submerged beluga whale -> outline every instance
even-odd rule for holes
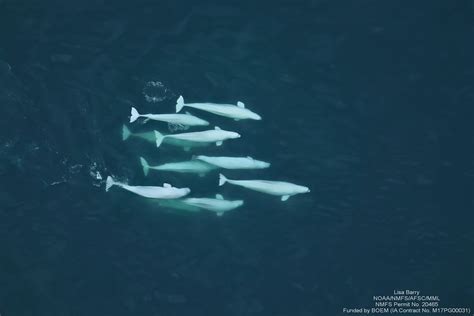
[[[136,108],[132,106],[131,111],[130,123],[134,122],[140,117],[145,118],[145,121],[152,120],[166,122],[170,124],[186,126],[205,126],[210,125],[208,121],[201,119],[188,113],[184,114],[140,114]]]
[[[197,132],[192,132],[176,134],[170,134],[164,135],[157,131],[155,131],[156,141],[156,146],[159,147],[165,139],[174,139],[184,141],[194,142],[201,143],[216,143],[217,146],[221,146],[224,140],[240,138],[240,134],[235,132],[222,130],[216,125],[214,130],[210,130]]]
[[[212,170],[218,168],[215,166],[207,163],[203,161],[197,160],[193,160],[177,162],[171,162],[156,166],[150,166],[144,157],[140,157],[140,161],[143,169],[144,175],[147,176],[150,169],[164,171],[168,171],[182,173],[196,173],[202,176],[208,172]]]
[[[181,95],[177,100],[176,109],[176,113],[180,112],[183,107],[188,107],[198,109],[218,115],[234,119],[235,120],[249,119],[256,120],[261,120],[261,116],[245,108],[244,102],[237,101],[237,105],[229,104],[203,103],[184,103],[184,99]]]
[[[232,184],[256,191],[272,195],[281,196],[281,200],[284,201],[288,200],[290,196],[302,193],[307,193],[311,190],[307,187],[286,182],[279,181],[257,180],[233,180],[226,178],[223,174],[219,174],[219,186],[221,186],[228,182],[228,183]]]
[[[214,212],[218,216],[222,216],[224,213],[239,207],[244,204],[244,200],[225,200],[222,195],[216,194],[215,198],[187,198],[180,200],[182,202],[188,205],[207,210]]]
[[[108,192],[112,186],[117,186],[123,189],[136,194],[147,198],[160,199],[176,199],[181,198],[189,194],[192,191],[188,188],[176,188],[167,183],[163,183],[163,187],[155,186],[131,186],[125,183],[118,182],[114,180],[111,176],[108,176],[106,180],[106,192]]]
[[[270,163],[254,159],[250,156],[244,157],[235,157],[215,156],[211,156],[199,155],[194,158],[224,169],[262,169],[270,167]]]

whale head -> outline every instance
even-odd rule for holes
[[[181,188],[180,190],[182,191],[183,195],[183,196],[187,195],[191,192],[190,188]]]
[[[270,167],[271,164],[267,162],[261,161],[256,160],[255,162],[255,166],[262,169]]]
[[[236,139],[241,137],[242,136],[238,133],[234,132],[229,132],[229,138],[232,139]]]
[[[244,202],[243,200],[237,200],[233,201],[233,203],[236,208],[241,206],[245,203]]]
[[[251,119],[256,120],[260,120],[262,119],[261,116],[256,113],[254,113],[252,112],[249,117]]]
[[[311,192],[309,188],[304,186],[298,186],[300,187],[296,190],[299,191],[296,193],[307,193]]]

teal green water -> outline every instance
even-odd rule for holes
[[[279,316],[342,315],[343,307],[373,307],[373,296],[409,289],[440,297],[442,307],[474,307],[474,235],[472,231],[474,200],[474,134],[472,129],[474,96],[474,15],[472,1],[301,1],[222,2],[90,1],[65,3],[53,0],[38,2],[0,0],[0,130],[0,312],[1,316],[51,315],[188,315]],[[152,130],[181,132],[161,122],[128,123],[132,104],[144,113],[172,113],[179,94],[191,102],[207,101],[229,103],[240,101],[263,117],[263,121],[233,120],[198,111],[192,113],[224,129],[238,132],[242,137],[217,146],[191,147],[188,152],[176,143],[154,147]],[[205,176],[153,171],[145,178],[139,159],[141,155],[154,164],[186,160],[197,154],[211,155],[248,156],[273,163],[269,169],[225,171],[229,178],[279,180],[309,186],[311,193],[297,195],[284,202],[276,197],[228,185],[218,186],[218,170],[212,170]],[[244,199],[246,204],[221,216],[193,209],[177,210],[115,188],[106,194],[103,183],[108,174],[134,185],[163,185],[192,188],[192,197],[213,197],[217,192],[230,200]],[[122,142],[123,123],[135,133],[147,133],[148,141],[134,137]]]

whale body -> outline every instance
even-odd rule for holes
[[[185,204],[214,212],[218,216],[222,216],[226,212],[232,210],[241,206],[244,204],[244,200],[225,200],[220,194],[216,194],[216,198],[187,198],[180,200]]]
[[[184,99],[181,95],[177,100],[176,109],[177,113],[181,111],[183,107],[188,107],[198,109],[212,113],[218,115],[230,118],[237,120],[246,119],[261,120],[261,116],[247,109],[246,110],[244,103],[240,102],[241,101],[237,102],[237,105],[227,104],[205,103],[184,103]]]
[[[163,187],[157,186],[131,186],[127,184],[115,181],[112,177],[108,176],[106,182],[106,191],[108,192],[112,186],[117,186],[123,189],[141,196],[149,198],[158,199],[177,199],[185,196],[190,193],[191,190],[188,188],[176,188],[167,183],[163,183]]]
[[[284,201],[288,200],[290,196],[302,193],[307,193],[311,190],[307,187],[294,184],[287,182],[278,181],[258,180],[233,180],[226,178],[223,174],[219,174],[219,186],[221,186],[228,182],[229,183],[249,189],[260,192],[272,195],[281,196],[281,200]]]
[[[170,199],[166,200],[156,200],[158,201],[158,205],[165,208],[169,208],[191,212],[197,212],[201,211],[201,209],[195,206],[187,204],[183,202],[183,199]]]
[[[199,155],[194,158],[216,166],[225,169],[259,169],[268,168],[270,165],[270,163],[253,159],[252,157],[227,157],[217,156],[213,157],[209,156]]]
[[[144,175],[147,176],[150,169],[156,170],[177,172],[182,173],[197,173],[203,175],[208,172],[212,170],[218,168],[215,166],[207,163],[203,161],[197,160],[191,160],[187,161],[166,163],[161,165],[155,166],[150,166],[146,160],[142,157],[140,157],[140,161],[143,169]]]
[[[188,141],[172,138],[165,138],[162,142],[176,147],[184,148],[182,149],[185,151],[189,151],[193,148],[200,147],[205,147],[210,145],[212,143],[208,143],[198,142]],[[156,144],[156,135],[154,132],[154,138],[153,143]]]
[[[233,139],[240,138],[240,134],[236,133],[236,132],[221,130],[217,125],[214,130],[209,130],[205,131],[184,133],[176,134],[172,134],[164,135],[157,131],[155,131],[156,142],[157,148],[161,145],[164,139],[175,139],[183,141],[197,142],[206,143],[214,143],[218,146],[222,145],[223,141],[229,139]]]
[[[178,125],[189,126],[205,126],[209,125],[209,122],[192,115],[188,113],[184,114],[139,114],[139,112],[132,106],[131,111],[130,123],[134,122],[140,117],[146,118],[146,120],[153,120],[165,122],[172,124]]]

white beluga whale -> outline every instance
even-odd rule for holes
[[[140,114],[135,107],[131,107],[131,112],[130,123],[135,122],[139,117],[143,117],[146,121],[151,120],[166,122],[172,124],[176,125],[189,126],[205,126],[209,125],[209,122],[192,115],[188,113],[184,114]]]
[[[203,103],[184,103],[184,99],[181,95],[177,100],[176,109],[177,113],[181,111],[183,107],[188,107],[198,109],[222,116],[234,119],[235,120],[248,119],[257,120],[261,120],[261,116],[247,109],[246,110],[244,103],[240,102],[241,101],[237,102],[237,105],[229,104]]]
[[[223,174],[219,174],[219,186],[221,186],[228,182],[228,183],[246,188],[252,190],[272,195],[281,196],[281,200],[284,201],[288,200],[290,196],[302,193],[307,193],[311,190],[307,187],[286,182],[279,181],[257,180],[233,180],[226,178]]]
[[[247,157],[233,157],[215,156],[211,156],[199,155],[194,158],[224,169],[262,169],[270,167],[270,163],[258,160],[256,160],[249,156]]]
[[[140,161],[143,169],[144,175],[147,176],[150,169],[163,171],[167,171],[183,173],[196,173],[202,176],[206,173],[212,170],[218,168],[215,166],[207,163],[203,161],[197,160],[192,160],[179,162],[175,162],[167,163],[156,166],[150,166],[146,160],[142,157],[140,157]]]
[[[223,141],[229,139],[233,139],[240,138],[240,134],[235,132],[222,130],[216,125],[214,130],[210,130],[197,132],[190,132],[186,133],[172,134],[164,135],[157,131],[155,131],[156,141],[156,146],[159,147],[165,139],[174,139],[184,141],[194,142],[209,143],[214,143],[218,146],[222,145]]]
[[[125,183],[115,181],[112,177],[108,176],[106,182],[106,191],[108,192],[112,186],[117,186],[123,189],[144,197],[148,198],[159,199],[176,199],[181,198],[189,194],[192,191],[188,188],[176,188],[165,182],[162,187],[158,186],[131,186]]]
[[[185,204],[214,212],[218,216],[222,216],[224,213],[239,207],[244,204],[244,200],[225,200],[222,195],[216,194],[216,198],[187,198],[180,200]]]

